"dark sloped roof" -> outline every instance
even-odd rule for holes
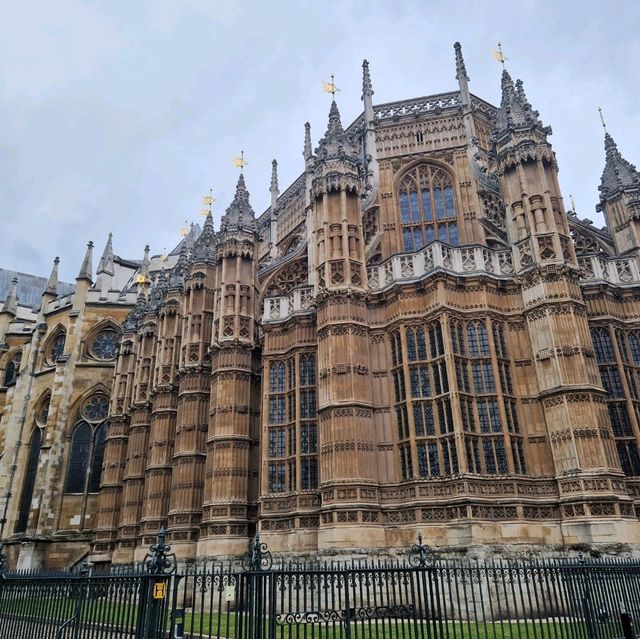
[[[28,306],[35,309],[41,307],[41,298],[47,284],[48,278],[22,273],[16,271],[0,268],[0,301],[4,301],[10,288],[12,279],[17,276],[18,282],[18,301],[19,305]],[[74,285],[66,282],[58,282],[58,295],[62,296],[74,291]]]

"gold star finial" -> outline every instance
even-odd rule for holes
[[[498,48],[492,52],[492,55],[494,59],[502,64],[503,70],[505,67],[505,61],[509,59],[504,55],[504,54],[502,50],[502,46],[500,42],[498,42],[497,46]]]
[[[601,123],[606,133],[607,131],[606,125],[602,110],[599,106],[598,108],[599,115],[600,117]]]
[[[202,203],[206,208],[201,209],[200,214],[205,218],[212,213],[212,207],[216,199],[212,194],[212,189],[210,189],[208,195],[202,197]]]
[[[186,219],[185,222],[185,226],[180,229],[180,233],[182,237],[186,237],[188,234],[190,229],[189,228],[189,223]]]
[[[331,77],[331,81],[329,82],[323,81],[323,90],[327,93],[331,93],[332,95],[332,99],[335,99],[335,93],[340,90],[335,84],[334,80],[334,76],[332,73]]]
[[[241,151],[241,155],[233,158],[233,162],[234,166],[240,168],[240,173],[242,174],[243,173],[243,169],[247,164],[246,160],[244,158],[244,151]]]

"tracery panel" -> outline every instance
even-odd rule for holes
[[[503,323],[483,319],[465,320],[451,318],[450,329],[465,446],[465,452],[468,472],[489,475],[501,475],[513,472],[524,475],[527,471],[523,439],[518,417],[517,404],[512,381]],[[490,339],[490,329],[493,337],[493,348]]]
[[[267,493],[272,494],[298,491],[316,490],[319,484],[317,450],[318,435],[317,430],[317,377],[315,353],[304,352],[292,355],[286,358],[274,360],[269,363],[269,382],[267,432]]]
[[[638,438],[640,418],[640,395],[638,391],[640,380],[640,330],[630,330],[616,329],[614,341],[610,327],[595,327],[590,330],[602,384],[607,392],[606,401],[611,424],[622,469],[627,476],[640,476],[640,455],[638,445]]]
[[[438,320],[425,325],[404,327],[391,333],[390,338],[393,370],[392,374],[400,463],[400,475],[402,479],[443,477],[457,474],[459,467],[454,434],[454,426],[442,328]],[[402,332],[406,346],[406,362],[403,353]]]
[[[457,215],[452,177],[441,168],[426,164],[421,164],[403,176],[398,191],[403,249],[406,252],[417,250],[431,242],[437,240],[454,245],[459,244]]]

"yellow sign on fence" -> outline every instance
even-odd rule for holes
[[[153,599],[164,599],[166,596],[166,582],[155,582],[153,589]]]

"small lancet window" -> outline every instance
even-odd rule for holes
[[[4,372],[3,386],[7,387],[16,383],[18,375],[22,356],[22,350],[17,350],[9,356]]]

